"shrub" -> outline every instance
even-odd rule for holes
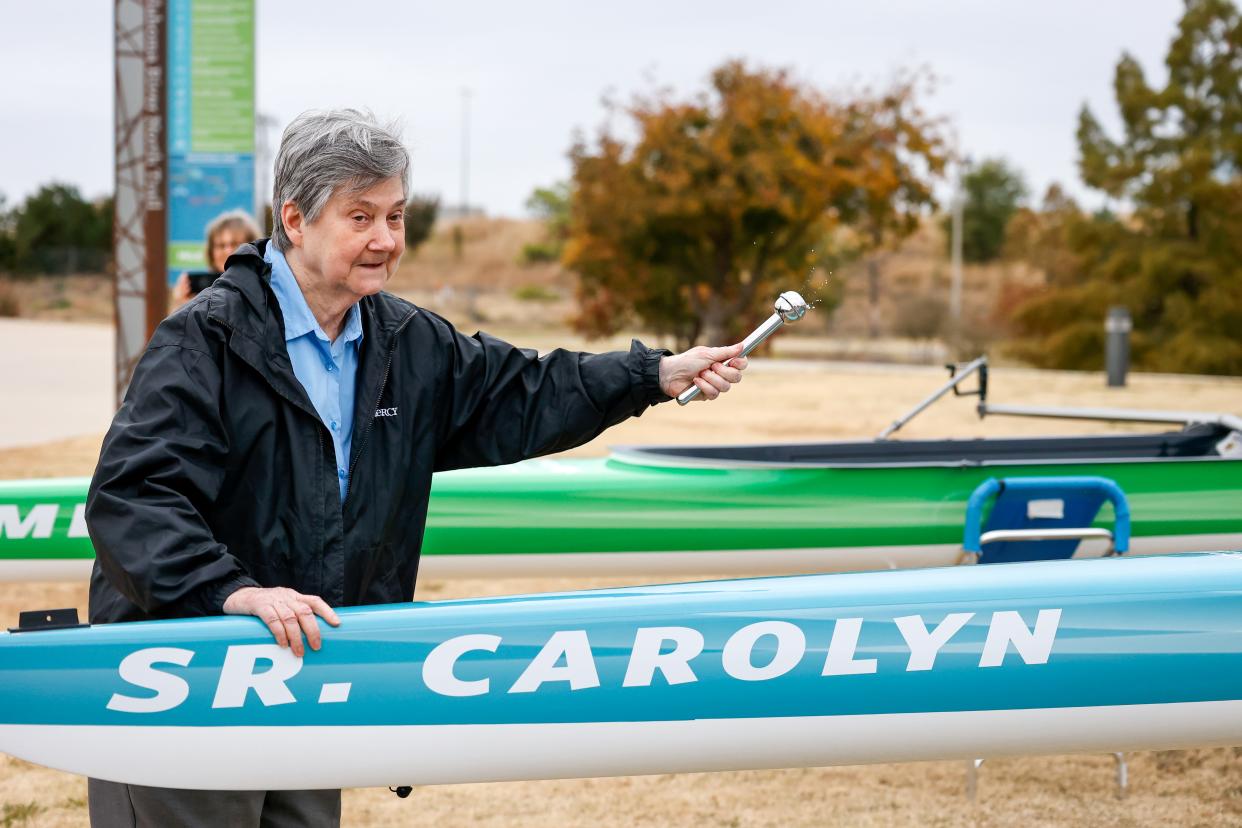
[[[559,294],[542,286],[535,284],[529,284],[518,287],[513,294],[515,298],[521,301],[544,302],[551,302],[556,301],[560,298]]]
[[[945,327],[948,313],[947,302],[938,295],[924,294],[907,294],[897,300],[894,316],[894,330],[898,335],[915,339],[932,339],[941,335]]]
[[[520,256],[520,263],[526,265],[545,263],[553,263],[559,260],[561,243],[544,242],[542,243],[528,243],[523,245]]]

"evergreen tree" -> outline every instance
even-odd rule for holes
[[[15,245],[13,237],[13,217],[7,206],[7,198],[0,192],[0,273],[11,272],[15,269]]]
[[[569,236],[570,205],[572,194],[569,182],[561,181],[548,188],[536,188],[528,198],[525,207],[545,226],[545,237],[543,241],[525,244],[522,249],[519,261],[524,264],[558,261],[563,253],[565,241]]]
[[[414,195],[409,198],[404,215],[406,249],[412,256],[417,250],[430,236],[437,218],[440,201],[439,196],[426,196]]]
[[[1154,370],[1242,374],[1242,155],[1242,16],[1230,0],[1185,0],[1185,10],[1165,60],[1169,78],[1162,88],[1152,88],[1135,58],[1125,54],[1117,65],[1113,86],[1124,130],[1119,138],[1110,137],[1087,107],[1082,108],[1078,130],[1081,175],[1086,183],[1117,199],[1128,216],[1070,217],[1064,242],[1079,264],[1077,272],[1051,278],[1048,290],[1018,310],[1015,321],[1028,337],[1022,350],[1043,365],[1073,368],[1098,368],[1103,364],[1103,321],[1109,305],[1127,305],[1135,321],[1134,360],[1137,366]]]
[[[962,219],[962,253],[964,261],[980,263],[991,261],[999,257],[1004,244],[1006,227],[1027,194],[1027,189],[1020,172],[1012,168],[1001,158],[986,160],[970,169],[961,179],[965,198]],[[951,217],[946,217],[942,222],[945,232],[946,244],[951,247]]]
[[[15,270],[27,273],[65,273],[90,271],[101,272],[109,257],[112,238],[112,203],[110,198],[94,204],[83,199],[75,186],[49,183],[28,197],[21,207],[14,210],[10,219]]]

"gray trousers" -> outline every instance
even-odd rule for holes
[[[92,778],[88,780],[89,815],[92,828],[306,828],[339,828],[341,815],[341,790],[263,791],[217,791],[173,789],[120,784]]]

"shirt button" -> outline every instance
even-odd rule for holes
[[[343,469],[338,469],[338,477],[343,480],[346,476],[347,472]]]
[[[335,365],[333,364],[329,364],[325,367],[329,373],[331,373],[335,371]]]
[[[337,430],[338,428],[338,423],[336,420],[332,420],[330,424],[332,430]]]

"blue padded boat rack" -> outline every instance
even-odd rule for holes
[[[1130,536],[1130,512],[1125,494],[1112,479],[1094,476],[1045,477],[989,478],[977,487],[968,500],[963,543],[964,556],[975,556],[975,563],[990,563],[1063,559],[1072,557],[1082,539],[1093,538],[1109,539],[1112,555],[1128,552]],[[1105,500],[1112,503],[1115,519],[1113,529],[1093,528],[1092,524]],[[994,504],[984,525],[983,519],[986,507],[994,498]]]

